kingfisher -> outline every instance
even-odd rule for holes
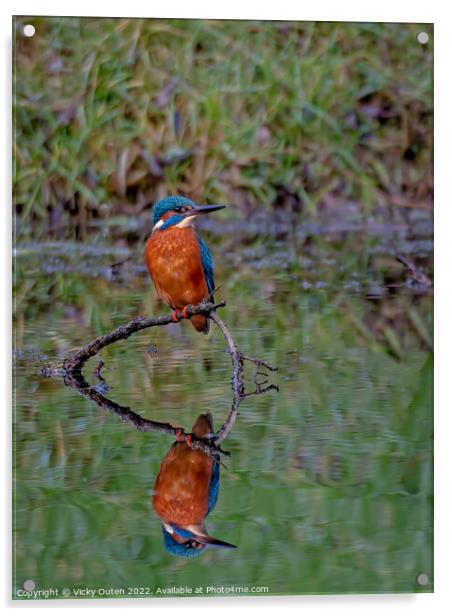
[[[155,203],[153,207],[153,228],[145,248],[145,262],[159,297],[173,309],[172,317],[175,322],[179,321],[182,317],[186,318],[188,305],[196,305],[208,297],[213,303],[214,279],[214,263],[206,242],[195,232],[194,223],[197,217],[224,208],[224,205],[198,205],[189,199],[181,196],[169,196]],[[198,332],[209,333],[209,319],[203,315],[194,315],[190,319],[193,326]]]
[[[220,463],[219,454],[212,455],[201,450],[193,448],[190,443],[191,435],[182,441],[178,433],[176,440],[163,460],[155,483],[152,502],[154,511],[161,520],[164,544],[167,551],[181,557],[193,557],[199,555],[208,547],[235,548],[236,546],[212,537],[208,535],[204,521],[206,517],[215,507],[218,496],[220,480]],[[213,425],[211,413],[199,415],[192,429],[192,434],[199,438],[211,438],[213,434]]]

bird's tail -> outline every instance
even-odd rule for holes
[[[205,414],[201,414],[197,419],[192,429],[192,433],[199,438],[207,438],[214,432],[212,416],[211,416],[210,412]]]
[[[201,332],[206,334],[209,332],[210,326],[210,321],[206,316],[202,315],[195,315],[190,318],[191,323],[196,330],[196,331]]]

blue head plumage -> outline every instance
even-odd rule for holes
[[[198,547],[194,547],[193,543],[189,541],[185,543],[178,543],[166,529],[162,526],[163,537],[165,549],[170,553],[182,557],[187,558],[191,558],[196,556],[205,551],[206,545],[202,545]]]
[[[181,196],[169,196],[155,203],[152,210],[153,222],[155,226],[164,214],[170,211],[174,211],[177,213],[183,213],[196,207],[195,203],[189,199]]]
[[[165,549],[170,553],[181,557],[190,558],[197,556],[209,546],[219,548],[233,549],[237,546],[212,537],[206,534],[204,524],[200,527],[199,532],[181,528],[171,525],[174,532],[180,537],[184,539],[184,542],[178,542],[173,538],[172,534],[164,525],[162,528]]]

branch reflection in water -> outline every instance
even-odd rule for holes
[[[215,508],[219,493],[221,457],[231,455],[220,447],[220,443],[229,435],[236,421],[240,404],[247,396],[260,395],[273,390],[278,391],[278,386],[268,383],[267,374],[261,371],[263,367],[270,371],[275,371],[269,364],[242,354],[238,351],[224,323],[214,314],[213,319],[223,333],[228,344],[232,365],[232,375],[231,382],[233,398],[229,413],[220,429],[215,434],[212,417],[209,412],[200,414],[190,431],[162,422],[145,419],[128,407],[122,406],[103,395],[108,391],[108,385],[101,375],[102,361],[94,372],[99,380],[98,385],[90,386],[80,372],[68,372],[64,377],[64,383],[101,408],[116,415],[142,432],[152,431],[171,436],[176,438],[162,462],[155,483],[152,501],[154,512],[161,519],[164,544],[167,551],[178,556],[192,557],[200,554],[208,547],[236,548],[233,544],[212,537],[208,534],[204,520]],[[245,360],[255,364],[255,372],[252,378],[254,389],[246,392],[243,367]],[[264,381],[257,381],[259,376],[264,377]]]

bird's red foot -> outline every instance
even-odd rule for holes
[[[178,322],[181,320],[182,316],[181,315],[181,311],[178,309],[174,309],[176,310],[172,311],[171,316],[173,322]]]
[[[190,447],[192,444],[192,434],[184,434],[184,430],[182,428],[178,428],[174,431],[176,431],[176,442],[184,442],[188,444]]]
[[[184,318],[189,318],[188,310],[191,306],[190,305],[186,305],[183,309],[179,309],[177,307],[176,309],[172,311],[171,316],[173,322],[178,322],[182,320]]]

